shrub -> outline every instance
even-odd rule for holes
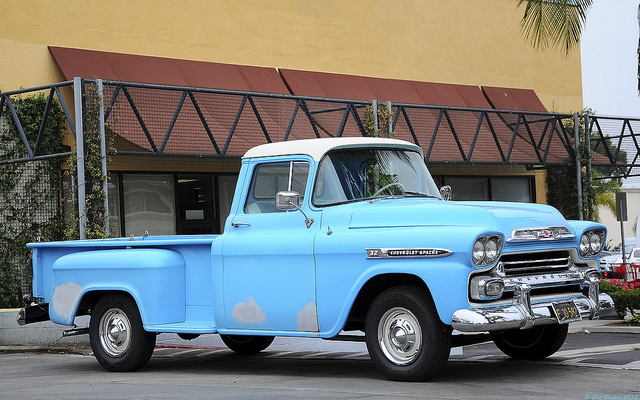
[[[640,317],[640,315],[636,315],[636,310],[640,310],[640,288],[633,288],[627,283],[623,281],[615,279],[608,279],[605,273],[605,279],[602,279],[600,283],[600,291],[609,294],[614,302],[616,312],[621,315],[628,311],[635,317]]]

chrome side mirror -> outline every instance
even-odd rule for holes
[[[300,197],[297,192],[289,191],[281,191],[276,193],[276,208],[281,211],[298,210],[304,215],[307,228],[310,228],[314,221],[313,219],[308,218],[302,210],[300,206]]]
[[[452,190],[451,186],[447,185],[440,187],[440,194],[443,199],[443,200],[447,201],[451,200],[452,196]]]
[[[298,210],[300,202],[300,197],[297,192],[289,191],[281,191],[276,193],[276,208],[281,211]]]

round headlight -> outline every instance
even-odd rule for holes
[[[497,258],[499,253],[498,246],[498,244],[495,238],[491,238],[486,242],[485,247],[485,252],[486,260],[488,264],[492,264]]]
[[[580,243],[579,248],[581,256],[585,257],[588,255],[590,248],[590,241],[588,236],[587,235],[583,235],[580,240]]]
[[[472,256],[474,264],[479,265],[481,265],[483,260],[484,260],[485,254],[485,247],[483,242],[479,240],[477,240],[474,245],[473,248]]]
[[[601,239],[599,235],[595,233],[592,233],[589,238],[590,244],[590,249],[593,254],[597,254],[600,250],[602,243],[601,244]]]

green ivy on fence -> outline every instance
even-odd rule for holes
[[[76,239],[79,237],[78,221],[77,178],[77,155],[25,161],[28,154],[6,102],[0,120],[0,162],[5,162],[0,165],[0,307],[20,307],[23,293],[31,290],[31,250],[25,246],[28,242]],[[83,104],[85,187],[86,236],[91,239],[106,237],[104,203],[106,196],[103,186],[104,179],[100,147],[99,114],[100,99],[95,84],[89,84],[84,87]],[[31,148],[35,148],[47,101],[44,94],[40,93],[11,99],[18,118]],[[64,144],[66,118],[58,102],[54,98],[46,121],[44,133],[40,144],[41,154],[53,155],[68,152]],[[107,144],[113,153],[113,140],[108,140]]]
[[[393,117],[393,112],[389,111],[385,102],[381,101],[377,103],[377,113],[378,131],[375,130],[375,119],[373,111],[373,106],[371,103],[365,107],[363,121],[364,128],[367,136],[374,137],[393,138],[395,132],[389,131],[389,123]]]
[[[584,126],[584,121],[582,116],[579,120],[579,133],[580,143],[579,150],[582,176],[583,216],[584,220],[599,221],[598,206],[602,205],[610,209],[615,215],[615,202],[614,193],[620,191],[621,185],[620,179],[607,179],[614,171],[609,167],[589,168],[588,161],[590,157],[587,136]],[[568,219],[579,219],[578,190],[576,178],[576,166],[575,159],[568,159],[565,166],[547,169],[547,176],[548,193],[547,200],[548,204],[556,208]],[[574,123],[572,119],[564,122],[565,129],[573,135],[574,129]],[[608,147],[615,152],[615,148],[607,138],[605,142]],[[586,113],[593,116],[593,112],[589,109],[585,109],[582,114]],[[621,150],[620,160],[626,159],[626,154]],[[596,134],[591,133],[590,140],[596,139]],[[600,148],[599,152],[604,153],[604,148]],[[588,179],[591,174],[592,180]]]
[[[107,237],[105,226],[105,209],[104,204],[106,197],[106,193],[103,187],[105,176],[102,169],[101,140],[99,128],[99,115],[100,99],[95,85],[86,85],[83,97],[83,126],[85,178],[85,232],[87,239],[102,239]],[[66,224],[65,237],[69,239],[77,239],[79,234],[77,229],[78,223],[77,201],[75,190],[66,200],[69,204],[70,211],[66,217]],[[70,157],[69,168],[65,173],[69,175],[72,181],[77,177],[77,158],[75,154]],[[106,145],[109,153],[116,153],[113,144],[113,135],[106,139]],[[114,217],[109,216],[109,222],[114,222]],[[107,162],[111,161],[108,157]]]
[[[62,158],[52,158],[36,161],[7,163],[0,165],[0,307],[21,307],[21,298],[24,291],[30,287],[30,272],[29,263],[32,251],[26,247],[26,243],[41,240],[58,240],[63,238],[63,220],[61,210],[62,176],[61,170]],[[12,99],[15,110],[31,148],[35,148],[38,134],[47,100],[43,93]],[[8,111],[8,105],[5,105],[0,123],[0,157],[3,161],[20,159],[28,156],[17,127]],[[64,151],[63,137],[65,116],[58,103],[54,100],[48,118],[40,148],[46,149],[46,154],[60,153]]]

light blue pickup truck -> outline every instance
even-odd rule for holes
[[[600,293],[598,256],[606,239],[605,226],[585,221],[566,221],[555,208],[539,204],[447,201],[448,189],[438,190],[425,165],[421,148],[400,140],[373,138],[332,138],[273,143],[252,148],[244,156],[232,207],[222,235],[142,237],[29,244],[33,249],[33,295],[26,298],[29,305],[18,314],[19,324],[48,320],[71,326],[76,316],[90,314],[89,336],[95,358],[109,371],[131,371],[143,367],[151,357],[157,333],[170,332],[187,339],[217,332],[230,349],[242,354],[264,351],[277,335],[366,341],[373,364],[390,380],[426,381],[443,369],[452,347],[492,340],[508,356],[533,360],[550,356],[564,344],[569,322],[597,318],[602,310],[612,308],[611,297]]]

